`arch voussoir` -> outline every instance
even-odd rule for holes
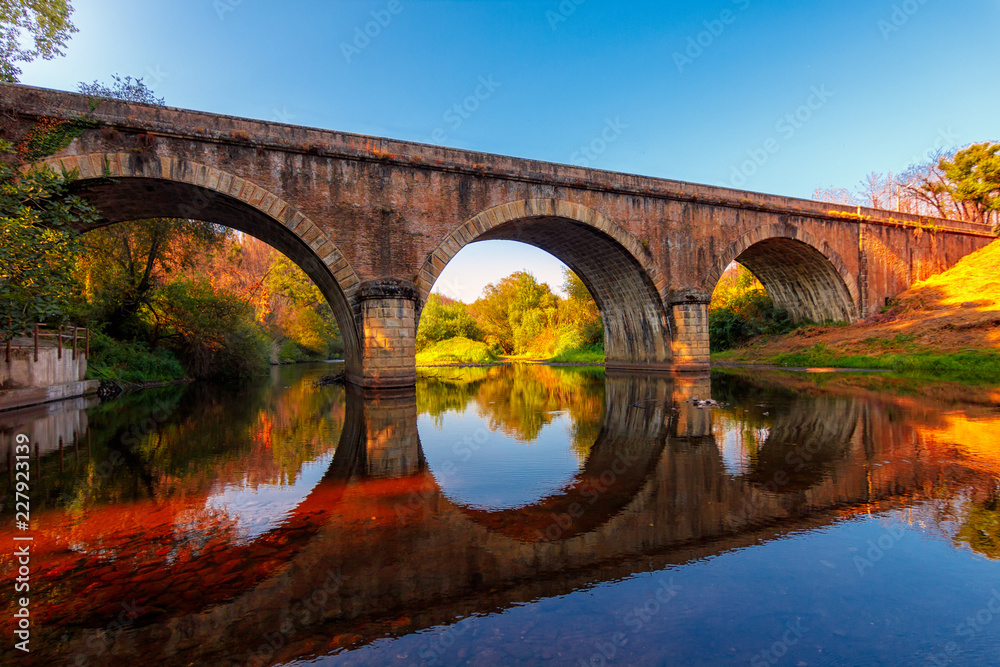
[[[427,256],[415,277],[420,302],[425,303],[435,283],[450,260],[465,246],[478,240],[503,239],[522,241],[546,250],[564,261],[581,277],[596,300],[605,326],[607,364],[635,368],[669,365],[671,356],[670,334],[671,326],[663,296],[666,291],[665,282],[649,253],[637,238],[600,212],[578,203],[549,198],[520,200],[500,204],[471,217],[447,234]]]
[[[817,277],[817,284],[822,283],[822,287],[814,287],[812,295],[825,290],[827,302],[825,306],[830,315],[827,319],[841,319],[836,313],[844,313],[851,321],[858,318],[860,300],[857,279],[851,272],[844,261],[825,240],[816,237],[799,226],[782,223],[750,230],[727,247],[708,274],[703,287],[710,294],[730,263],[737,260],[754,247],[767,242],[784,240],[797,242],[811,249],[830,269],[821,282]],[[783,285],[783,292],[793,291],[793,286]],[[823,269],[813,269],[816,274],[825,274]],[[817,307],[811,306],[813,316],[818,314]],[[804,313],[797,313],[801,318]]]
[[[316,274],[317,282],[323,282],[342,331],[348,351],[348,365],[360,365],[360,342],[350,306],[361,284],[360,278],[336,244],[311,219],[282,197],[248,180],[215,167],[170,156],[149,157],[131,152],[111,152],[82,155],[52,156],[38,163],[57,171],[75,172],[80,180],[97,181],[110,177],[116,179],[146,179],[182,184],[242,202],[296,237],[317,259],[313,264],[324,267],[328,274]],[[287,250],[294,250],[295,244],[289,239]]]

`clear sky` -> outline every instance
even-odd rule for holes
[[[21,81],[27,84],[75,91],[79,81],[110,81],[110,74],[141,76],[169,105],[715,185],[809,198],[816,187],[854,187],[867,172],[899,172],[935,150],[1000,138],[1000,68],[996,49],[1000,32],[1000,0],[838,0],[721,0],[680,2],[403,0],[361,1],[165,0],[73,0],[77,28],[64,58],[25,65]],[[543,253],[527,253],[519,245],[496,242],[471,245],[441,274],[445,292],[471,302],[484,284],[518,269],[527,269],[556,288],[562,281],[559,263]]]

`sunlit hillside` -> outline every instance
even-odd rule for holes
[[[788,335],[757,340],[734,356],[762,358],[809,348],[821,343],[833,351],[855,354],[875,354],[891,352],[916,352],[931,351],[945,353],[978,350],[1000,351],[1000,239],[964,258],[952,268],[915,284],[881,313],[849,327],[829,327],[817,326],[801,328]]]

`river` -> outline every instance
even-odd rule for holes
[[[269,379],[238,389],[197,384],[141,392],[103,403],[84,399],[0,414],[0,452],[10,452],[2,502],[0,594],[5,630],[0,659],[4,664],[155,665],[891,665],[1000,665],[1000,409],[988,392],[954,395],[879,375],[773,373],[733,370],[698,377],[615,374],[599,368],[557,368],[538,365],[421,369],[416,390],[370,395],[351,387],[313,385],[338,364],[274,367]],[[14,448],[19,434],[30,440],[30,525],[19,531],[15,522]],[[29,593],[17,592],[16,537],[30,537]],[[30,654],[14,649],[21,597],[28,595]]]

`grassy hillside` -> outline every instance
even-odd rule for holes
[[[1000,241],[995,241],[986,247],[964,258],[951,269],[915,284],[882,313],[855,325],[834,327],[814,326],[798,329],[790,334],[757,338],[744,347],[713,355],[715,361],[768,363],[786,366],[820,366],[882,368],[980,382],[1000,384]]]

